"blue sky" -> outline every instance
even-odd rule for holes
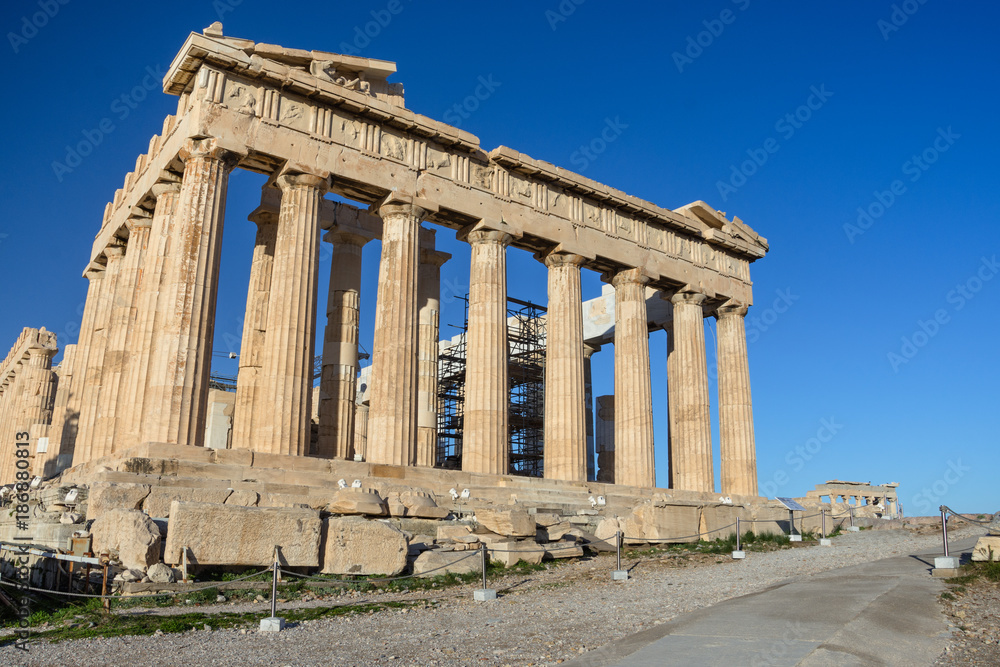
[[[187,35],[221,18],[226,34],[297,48],[339,51],[397,62],[409,108],[475,133],[486,150],[504,144],[670,208],[700,199],[745,221],[771,242],[771,253],[751,267],[756,301],[748,316],[759,478],[766,495],[799,495],[828,479],[899,483],[903,507],[911,514],[933,513],[942,502],[960,511],[997,510],[999,361],[995,346],[1000,301],[996,123],[999,7],[991,3],[897,2],[790,3],[722,0],[701,3],[513,2],[487,4],[406,0],[350,3],[211,1],[145,3],[19,0],[3,4],[0,54],[10,83],[3,107],[6,153],[0,190],[6,213],[0,221],[0,257],[6,269],[0,299],[0,348],[12,344],[23,326],[45,326],[74,343],[86,285],[80,276],[106,204],[177,101],[159,91],[158,81]],[[245,217],[257,205],[261,176],[237,171],[229,191],[215,351],[237,351],[254,230]],[[455,256],[443,269],[442,333],[461,323],[468,272],[468,249],[442,228],[438,245]],[[665,335],[650,335],[659,480],[666,474]],[[524,251],[509,252],[509,294],[545,303],[545,268]],[[361,343],[371,350],[378,244],[366,249]],[[610,347],[594,356],[595,394],[612,393],[613,352]],[[582,153],[609,123],[619,128],[600,153]],[[584,298],[600,294],[599,276],[584,272]],[[93,145],[78,164],[67,162],[67,146]],[[232,361],[218,358],[217,371],[234,372]],[[328,280],[328,254],[319,284]]]

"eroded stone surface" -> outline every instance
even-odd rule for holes
[[[524,510],[501,510],[481,509],[476,512],[476,518],[481,525],[492,532],[505,536],[520,537],[535,536],[536,526],[534,518]]]
[[[91,526],[91,533],[93,537],[92,547],[95,553],[111,552],[116,555],[124,566],[129,569],[143,570],[159,562],[160,557],[161,535],[158,526],[141,511],[125,509],[112,509],[103,513]]]
[[[373,521],[358,517],[331,518],[323,519],[323,527],[321,551],[322,560],[321,565],[323,573],[334,574],[382,575],[392,576],[401,573],[406,566],[408,548],[406,534],[383,521]]]
[[[171,505],[164,559],[168,564],[179,564],[181,560],[181,548],[187,546],[189,562],[196,564],[264,565],[272,564],[274,545],[280,546],[281,563],[291,566],[318,567],[321,526],[319,512],[309,509],[244,507],[216,504],[174,501]]]
[[[416,576],[425,577],[437,576],[449,573],[462,574],[481,571],[481,559],[477,552],[459,551],[443,551],[439,549],[423,552],[414,562],[413,571]]]

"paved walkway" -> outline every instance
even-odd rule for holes
[[[902,665],[909,667],[932,664],[944,649],[950,636],[937,599],[944,585],[929,575],[937,549],[797,578],[755,594],[736,598],[681,616],[672,621],[606,645],[568,663],[563,667],[648,666],[683,665],[811,666]],[[976,538],[954,542],[951,551],[955,555],[972,549]]]

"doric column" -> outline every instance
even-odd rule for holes
[[[53,408],[53,414],[49,432],[49,449],[41,466],[39,474],[47,477],[56,474],[61,471],[67,462],[62,451],[63,434],[65,430],[70,396],[73,385],[75,363],[77,356],[78,345],[71,344],[64,347],[62,359],[56,370],[58,377],[57,388]]]
[[[438,405],[438,364],[440,297],[440,268],[452,255],[428,248],[421,248],[418,284],[418,319],[419,323],[418,346],[418,402],[415,465],[433,467],[436,461]]]
[[[164,263],[163,286],[159,294],[143,419],[142,440],[199,446],[204,443],[224,217],[228,177],[237,160],[236,155],[219,147],[216,139],[187,140],[180,152],[185,167],[168,250]]]
[[[121,396],[120,391],[123,377],[127,377],[129,363],[134,360],[137,351],[131,339],[139,279],[151,228],[151,217],[132,216],[126,222],[130,234],[115,291],[114,300],[111,308],[106,350],[98,402],[96,428],[91,458],[98,458],[109,455],[115,449],[121,448],[121,443],[115,443],[116,424],[120,416],[135,408],[132,404],[133,396]],[[127,408],[118,410],[120,404]]]
[[[597,455],[598,472],[596,481],[607,483],[615,483],[614,454],[614,444],[615,430],[614,419],[615,397],[610,395],[596,397],[597,406],[595,424],[595,440]]]
[[[655,487],[653,424],[645,288],[648,279],[640,269],[628,269],[617,272],[610,281],[615,288],[615,483],[643,487]]]
[[[466,388],[462,461],[462,471],[495,474],[508,474],[509,406],[506,271],[506,248],[512,239],[511,235],[500,231],[481,230],[468,232],[467,240],[471,245],[469,316],[466,344]]]
[[[269,453],[304,456],[309,452],[311,425],[311,402],[316,323],[316,307],[319,248],[319,205],[329,186],[329,178],[309,174],[281,175],[277,180],[282,196],[276,235],[268,307],[261,384],[262,407],[270,411],[265,419],[254,418],[254,449]]]
[[[75,456],[75,452],[87,373],[89,365],[89,356],[95,329],[97,313],[101,306],[104,281],[106,270],[89,269],[84,275],[88,280],[88,287],[74,362],[73,384],[68,388],[69,393],[66,400],[66,411],[59,448],[62,455],[68,457],[73,464],[84,462]]]
[[[333,244],[327,308],[327,322],[324,339],[319,414],[318,457],[350,460],[354,459],[354,425],[357,389],[359,325],[363,246],[369,241],[367,237],[334,229],[323,238]]]
[[[757,478],[753,418],[746,337],[744,319],[748,309],[745,305],[729,303],[716,309],[718,348],[717,352],[721,465],[721,490],[723,494],[757,495]]]
[[[234,448],[245,448],[264,452],[258,440],[259,435],[254,428],[255,421],[268,418],[261,392],[263,359],[265,351],[269,297],[271,292],[271,279],[277,230],[277,217],[270,211],[258,209],[249,218],[257,225],[257,229],[251,267],[241,344],[238,362],[237,386],[234,406],[232,443]]]
[[[130,408],[118,412],[116,422],[114,450],[131,447],[140,444],[144,417],[145,394],[149,369],[151,348],[157,312],[157,300],[163,279],[164,262],[171,240],[172,226],[181,188],[179,181],[156,183],[152,189],[156,199],[149,236],[137,282],[135,315],[127,345],[131,357],[120,387],[118,402]]]
[[[35,475],[43,474],[48,452],[37,453],[38,437],[47,437],[52,418],[58,379],[52,368],[52,360],[57,351],[53,335],[49,346],[40,341],[40,345],[29,347],[29,357],[26,364],[25,401],[24,410],[22,414],[22,424],[18,429],[31,433],[31,451],[35,458],[33,467]]]
[[[420,222],[427,212],[425,205],[417,205],[408,197],[392,194],[378,206],[378,214],[384,219],[373,348],[367,460],[374,463],[409,466],[415,447],[417,416],[417,368],[418,336],[417,299]]]
[[[668,349],[668,369],[669,399],[673,405],[671,412],[671,425],[675,431],[670,438],[674,488],[691,491],[714,492],[714,481],[709,396],[702,306],[706,298],[704,294],[688,291],[678,291],[670,297],[673,307],[672,347]]]
[[[584,378],[586,411],[587,473],[587,481],[596,481],[597,462],[594,414],[594,401],[592,381],[592,366],[591,359],[593,354],[600,350],[599,346],[584,344]]]
[[[356,403],[355,422],[355,429],[354,448],[355,456],[360,456],[362,460],[367,460],[368,427],[369,419],[369,405],[366,403]]]
[[[98,437],[97,429],[98,407],[110,334],[112,326],[112,314],[125,251],[123,246],[110,246],[103,252],[108,259],[94,318],[94,326],[88,345],[87,365],[81,388],[82,395],[79,422],[73,461],[75,465],[87,462],[100,455],[101,447],[94,447]]]
[[[587,481],[586,389],[585,380],[582,305],[580,267],[585,260],[581,256],[564,253],[554,253],[546,256],[544,262],[548,270],[548,301],[546,327],[544,419],[544,478],[577,481]]]

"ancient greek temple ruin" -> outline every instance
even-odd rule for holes
[[[257,230],[253,257],[226,257],[226,262],[248,262],[251,273],[228,447],[270,455],[364,462],[384,470],[437,466],[440,268],[451,257],[435,248],[434,227],[449,227],[471,246],[461,471],[500,476],[509,474],[507,249],[526,249],[548,268],[544,365],[544,478],[586,483],[588,399],[581,271],[596,271],[611,286],[613,310],[601,341],[614,347],[614,393],[593,412],[613,410],[605,440],[613,440],[613,484],[654,488],[653,413],[667,412],[671,489],[742,496],[757,496],[754,432],[744,319],[753,299],[749,265],[766,254],[768,243],[737,217],[729,218],[700,200],[671,211],[504,146],[486,151],[472,134],[407,110],[392,62],[270,45],[224,36],[219,25],[188,36],[164,80],[164,92],[178,97],[177,114],[168,116],[107,206],[85,268],[88,290],[77,345],[67,346],[57,373],[51,368],[56,343],[47,331],[26,329],[0,368],[0,482],[14,480],[14,433],[30,432],[33,473],[47,477],[150,442],[205,448],[221,244],[229,175],[238,168],[268,175],[259,206],[251,216]],[[374,339],[361,446],[357,440],[361,248],[374,239],[382,241],[377,295]],[[718,401],[721,490],[715,487],[704,320],[717,318]],[[666,380],[668,406],[652,405],[649,329],[664,328],[668,336]],[[324,323],[318,279],[321,242],[333,245],[330,284],[322,286],[326,310]],[[322,336],[322,375],[314,400],[313,361],[316,337]],[[327,193],[359,203],[355,206],[325,198]],[[312,443],[312,413],[318,418],[318,438]],[[650,299],[664,312],[651,318]]]

